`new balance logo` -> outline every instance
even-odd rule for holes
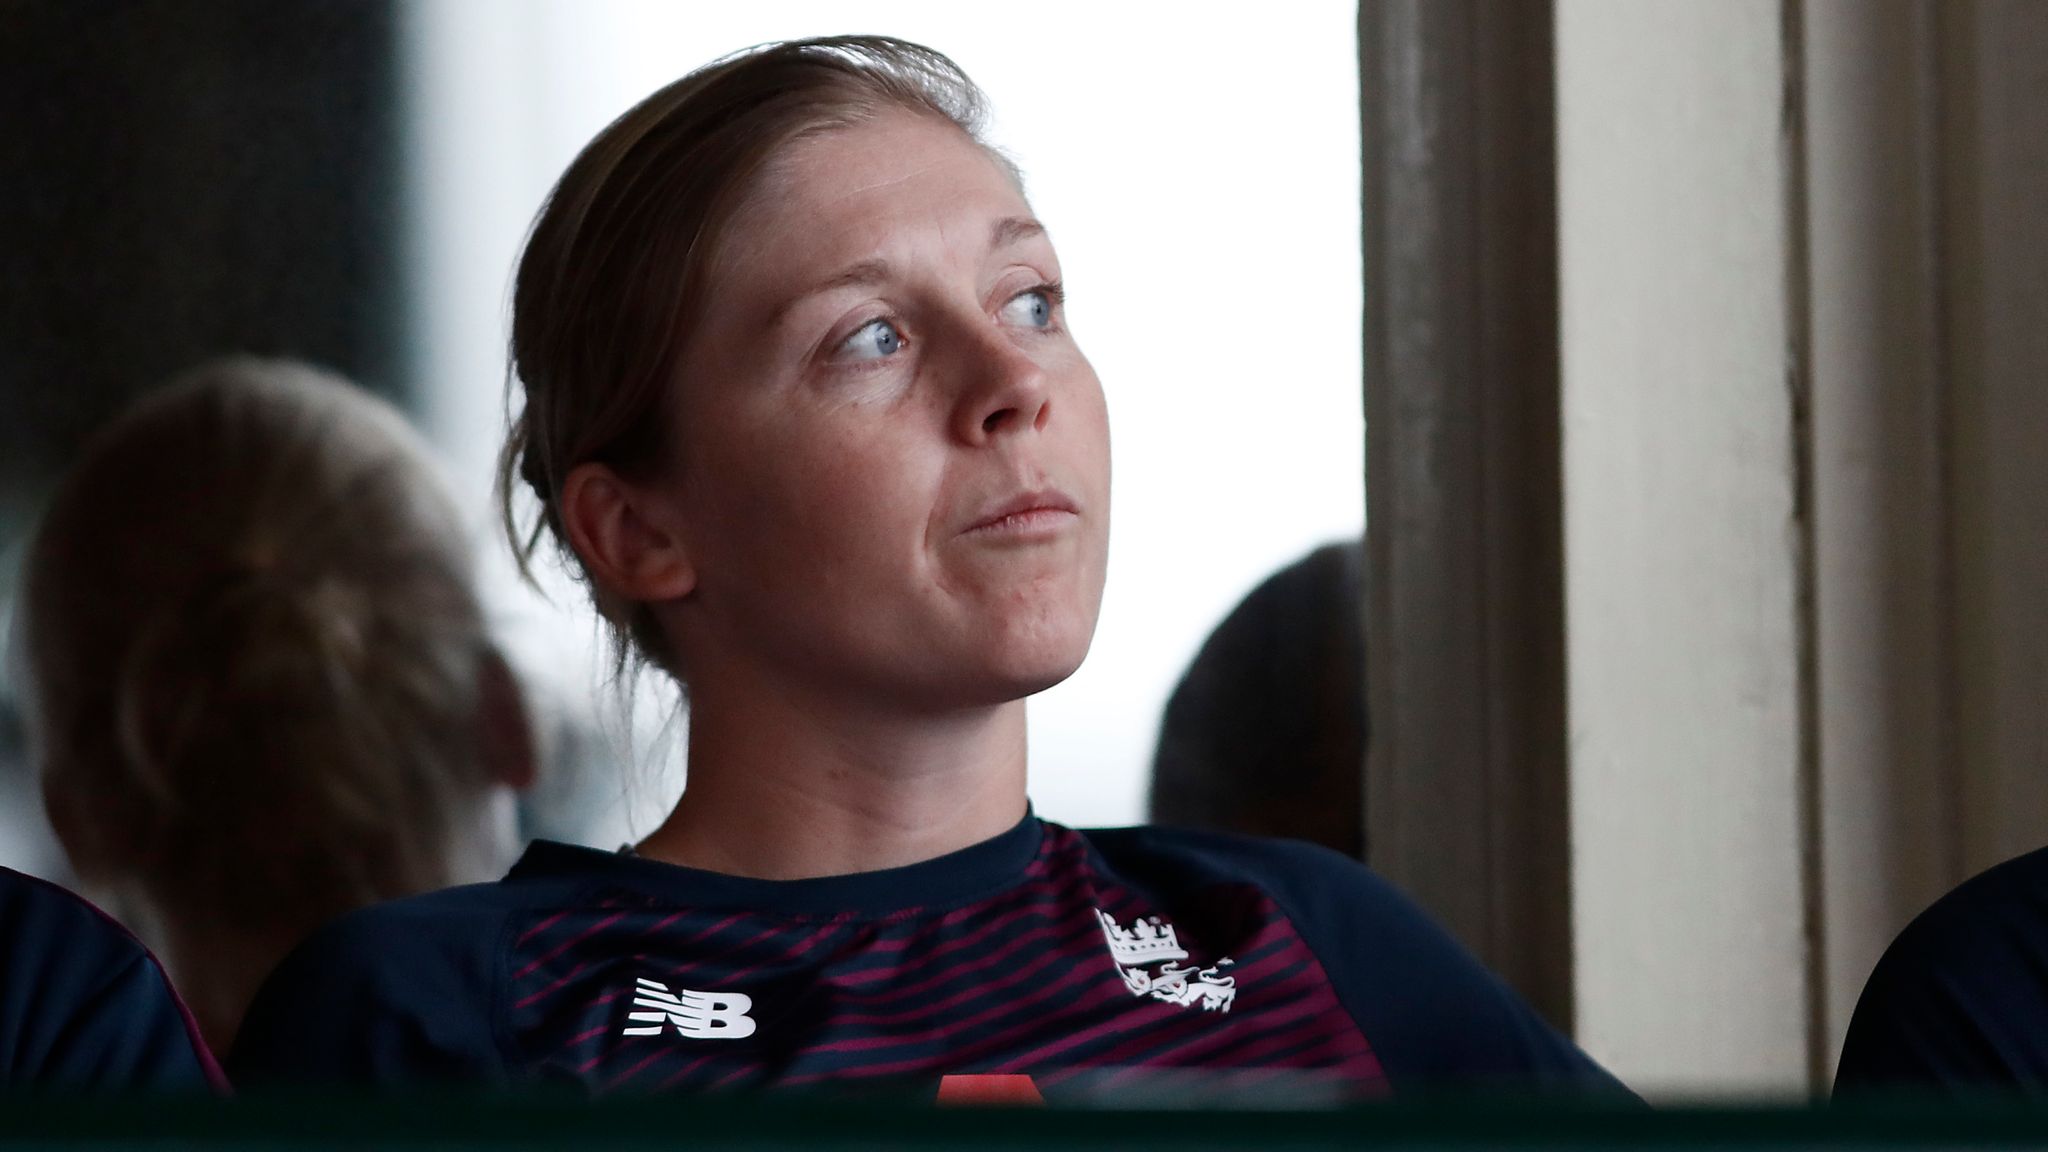
[[[747,1015],[752,1006],[751,997],[738,993],[706,993],[685,989],[675,993],[657,981],[640,978],[636,980],[636,993],[628,1020],[640,1023],[625,1027],[621,1034],[629,1036],[659,1035],[670,1025],[683,1037],[695,1039],[739,1039],[753,1035],[757,1023]]]

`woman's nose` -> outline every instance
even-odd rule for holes
[[[965,381],[956,417],[958,435],[968,443],[982,443],[1003,434],[1042,430],[1049,416],[1051,395],[1047,371],[1000,329],[975,332],[961,364]]]

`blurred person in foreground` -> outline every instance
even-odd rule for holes
[[[260,981],[291,948],[321,923],[366,904],[498,874],[515,853],[514,792],[532,779],[531,745],[516,685],[486,633],[459,514],[426,448],[395,410],[344,381],[292,362],[234,359],[208,364],[144,397],[94,436],[54,497],[29,554],[23,603],[29,733],[51,822],[86,890],[102,895],[163,958],[213,1050],[225,1052]]]
[[[539,501],[541,525],[514,540],[528,554],[546,533],[568,552],[626,646],[690,693],[687,788],[663,826],[620,853],[537,843],[503,881],[393,903],[347,917],[296,950],[261,993],[234,1055],[238,1078],[389,1085],[565,1083],[592,1092],[818,1089],[972,1095],[973,1077],[1019,1077],[1032,1096],[1115,1098],[1118,1083],[1184,1085],[1181,1100],[1375,1097],[1403,1089],[1612,1090],[1611,1080],[1402,897],[1354,861],[1305,845],[1154,828],[1079,832],[1037,819],[1026,802],[1025,699],[1073,673],[1093,636],[1108,548],[1109,444],[1104,393],[1068,326],[1059,259],[1009,163],[980,138],[981,94],[943,54],[889,37],[838,37],[769,45],[718,61],[657,92],[610,124],[571,164],[536,221],[516,275],[511,349],[525,404],[504,453],[508,507],[515,484]],[[1202,338],[1211,292],[1161,285],[1191,298],[1185,338]]]

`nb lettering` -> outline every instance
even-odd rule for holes
[[[736,1040],[750,1036],[756,1031],[756,1022],[748,1015],[753,1003],[748,995],[730,992],[702,992],[686,989],[674,991],[658,982],[639,977],[628,1018],[632,1022],[621,1031],[624,1036],[658,1036],[671,1026],[680,1036],[691,1039]]]

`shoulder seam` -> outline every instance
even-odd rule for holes
[[[1392,1069],[1387,1066],[1386,1055],[1368,1032],[1353,1003],[1353,997],[1346,985],[1330,968],[1326,955],[1309,923],[1292,903],[1274,886],[1263,883],[1253,883],[1255,887],[1273,901],[1275,908],[1288,919],[1315,960],[1339,1005],[1380,1066],[1381,1074],[1390,1087],[1396,1087]]]

